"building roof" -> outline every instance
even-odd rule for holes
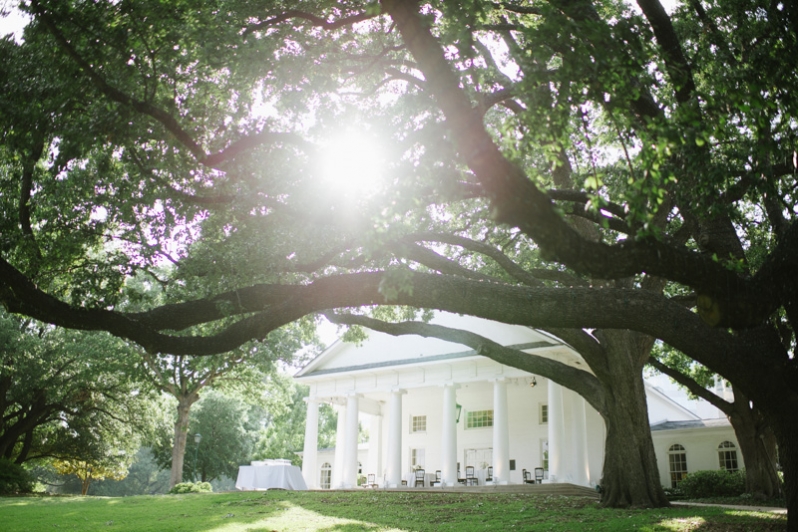
[[[422,359],[416,358],[378,362],[317,370],[306,375],[318,376],[328,374],[349,372],[380,368],[401,366],[413,364],[436,362],[440,361],[479,356],[475,350],[468,350],[457,352],[423,357]],[[556,344],[544,341],[542,342],[533,342],[506,346],[518,350],[537,349],[545,347],[554,347],[561,344]]]
[[[435,338],[414,335],[394,336],[366,329],[367,338],[360,345],[337,341],[303,367],[294,377],[299,379],[329,375],[383,370],[394,367],[410,366],[471,358],[482,358],[475,350],[465,349],[463,345]],[[445,312],[437,312],[432,323],[468,330],[509,347],[559,359],[563,362],[585,369],[581,357],[552,335],[529,327],[506,324],[469,316],[462,316]]]
[[[719,418],[717,419],[700,419],[676,421],[671,421],[667,420],[650,425],[652,431],[659,431],[685,429],[711,428],[730,427],[731,425],[727,418]]]

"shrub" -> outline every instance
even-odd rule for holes
[[[212,492],[213,490],[211,484],[208,482],[184,482],[176,485],[168,492],[171,494],[198,493],[207,492]]]
[[[745,475],[744,471],[729,472],[724,470],[705,470],[688,474],[678,485],[679,489],[689,498],[726,497],[737,497],[745,491]]]
[[[31,492],[33,487],[33,480],[30,474],[20,465],[16,464],[5,458],[0,458],[0,495],[6,495]]]
[[[678,486],[674,488],[670,487],[664,487],[664,491],[668,499],[668,500],[672,501],[686,498],[684,492]]]

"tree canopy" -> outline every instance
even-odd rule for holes
[[[294,465],[302,465],[302,457],[297,453],[303,450],[306,423],[307,405],[303,399],[309,396],[309,387],[297,384],[287,375],[276,373],[270,379],[267,385],[268,395],[264,406],[267,414],[252,456],[255,460],[273,459],[290,459]],[[328,448],[334,446],[337,426],[337,414],[329,404],[321,404],[319,410],[318,448]]]
[[[195,481],[211,482],[224,476],[235,478],[238,472],[238,466],[250,461],[257,438],[261,420],[264,414],[261,409],[248,405],[239,399],[225,396],[210,389],[197,404],[191,414],[188,427],[183,470],[185,478]],[[168,468],[172,467],[173,447],[172,441],[173,431],[162,432],[160,440],[153,449],[156,460],[161,467]],[[198,444],[195,438],[196,434],[202,435]]]
[[[138,344],[151,354],[212,355],[230,351],[314,312],[389,304],[466,313],[509,323],[573,330],[571,341],[586,346],[602,342],[591,330],[632,330],[664,341],[730,381],[768,417],[779,441],[791,513],[798,511],[798,426],[789,413],[798,409],[798,363],[794,357],[798,294],[798,225],[796,218],[796,78],[798,10],[791,2],[686,1],[669,14],[657,0],[637,0],[637,5],[581,0],[542,2],[257,2],[214,0],[92,2],[31,0],[21,5],[34,16],[21,44],[3,41],[0,174],[2,221],[0,300],[9,311],[72,329],[104,330]],[[325,158],[325,146],[350,135],[356,148],[347,158],[365,160],[366,138],[380,142],[382,166],[355,188],[332,180],[331,166],[344,166],[347,180],[359,170],[341,158]],[[118,308],[120,289],[138,271],[163,287],[163,300],[143,300],[139,310]],[[592,371],[603,372],[600,355]],[[165,277],[159,266],[173,264]]]
[[[115,458],[119,452],[129,455],[136,451],[140,435],[149,429],[152,404],[145,385],[136,378],[135,367],[125,355],[125,343],[103,333],[79,333],[18,319],[3,313],[0,319],[0,455],[19,464],[34,460],[52,460],[100,464],[110,456]]]

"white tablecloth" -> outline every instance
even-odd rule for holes
[[[259,490],[276,489],[299,490],[308,490],[299,468],[288,463],[275,461],[268,461],[263,465],[240,466],[235,486],[238,490]],[[260,465],[264,462],[252,462]]]

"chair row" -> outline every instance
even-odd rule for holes
[[[479,485],[479,479],[476,475],[474,466],[466,466],[466,475],[464,478],[460,476],[460,471],[458,468],[458,483],[463,485],[470,486]],[[425,486],[426,471],[423,469],[417,469],[414,473],[414,487]],[[366,483],[362,486],[376,488],[380,486],[376,482],[376,474],[368,474]],[[435,479],[429,482],[431,487],[442,484],[441,470],[436,470]],[[487,474],[485,478],[485,482],[491,482],[493,479],[493,466],[487,467]],[[402,479],[402,485],[407,485],[407,481]],[[526,479],[526,470],[524,470],[525,474]]]
[[[532,477],[532,473],[524,469],[522,470],[523,474],[524,483],[534,484],[537,483],[542,483],[544,476],[544,468],[540,467],[536,467],[534,470],[534,478]]]

